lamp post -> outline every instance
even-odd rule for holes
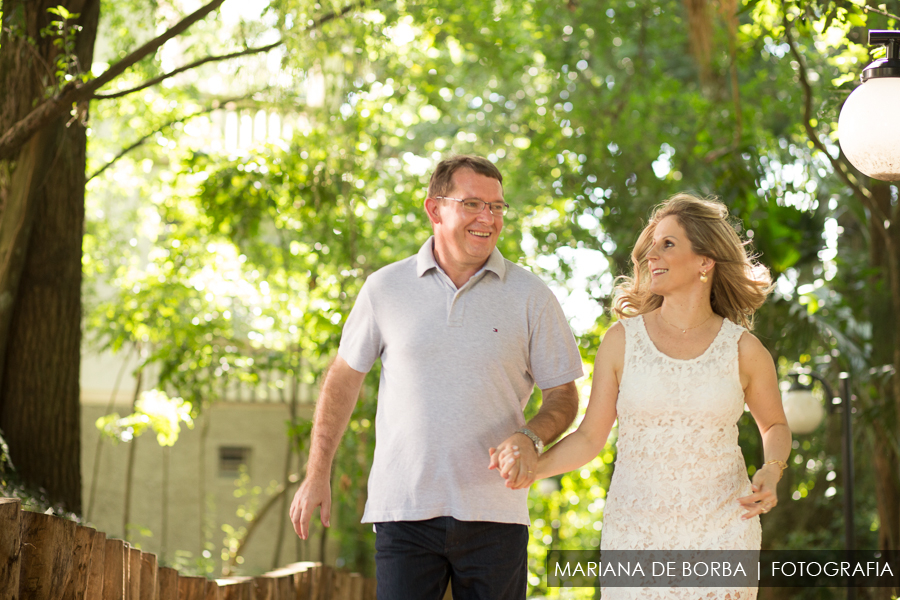
[[[821,421],[824,414],[821,405],[812,395],[812,385],[805,385],[799,382],[800,375],[805,375],[822,384],[829,400],[826,405],[828,414],[835,413],[835,405],[832,400],[835,396],[831,387],[822,375],[812,370],[788,373],[793,379],[790,389],[783,393],[783,403],[790,430],[800,435],[814,431]],[[848,373],[840,373],[841,382],[842,444],[842,457],[844,480],[844,494],[845,550],[855,550],[855,542],[853,525],[854,503],[854,477],[852,443],[852,407]],[[851,593],[854,588],[850,587],[848,591],[848,598],[854,597]]]
[[[868,45],[886,45],[886,57],[872,62],[861,73],[861,83],[846,100],[839,116],[838,131],[841,149],[852,165],[871,178],[886,181],[900,181],[900,111],[895,110],[897,100],[900,96],[900,31],[870,30],[868,34]]]

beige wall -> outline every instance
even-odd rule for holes
[[[237,514],[240,506],[250,504],[250,494],[236,499],[236,477],[219,474],[220,446],[249,448],[248,472],[250,485],[257,492],[256,511],[263,505],[273,489],[283,482],[287,449],[286,423],[289,419],[289,406],[279,402],[217,402],[206,407],[192,430],[183,428],[177,444],[170,448],[161,448],[150,430],[135,442],[116,444],[107,439],[101,440],[95,421],[106,413],[121,361],[95,356],[83,358],[82,440],[83,506],[91,525],[111,536],[124,538],[123,521],[126,470],[131,446],[135,447],[133,484],[131,500],[130,539],[144,550],[156,553],[164,564],[175,564],[177,551],[187,551],[193,556],[182,559],[190,564],[207,549],[216,561],[216,575],[219,571],[224,534],[222,525],[228,523],[236,529],[247,525]],[[260,522],[244,551],[241,573],[254,574],[298,560],[319,560],[317,540],[302,542],[297,539],[279,501]],[[124,376],[113,410],[123,416],[130,413],[134,381]],[[284,530],[279,565],[273,565],[279,530]],[[300,405],[299,419],[311,419],[312,403]],[[100,452],[96,485],[91,502],[96,455]],[[297,473],[295,454],[290,471]]]

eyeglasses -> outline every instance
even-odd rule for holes
[[[435,196],[436,199],[443,199],[455,201],[461,204],[465,212],[474,214],[481,213],[486,205],[493,216],[504,216],[508,213],[509,206],[507,203],[498,201],[494,202],[486,202],[477,198],[467,198],[463,199],[440,196]]]

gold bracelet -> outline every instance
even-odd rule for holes
[[[770,460],[765,462],[763,466],[766,466],[772,464],[776,465],[780,468],[779,477],[779,482],[783,475],[783,471],[789,467],[785,461],[777,460]]]

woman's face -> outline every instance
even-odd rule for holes
[[[653,235],[651,247],[647,255],[647,259],[651,277],[650,291],[658,295],[664,296],[676,290],[688,289],[692,286],[701,285],[700,274],[708,260],[695,253],[685,231],[673,214],[662,219],[658,224]]]

